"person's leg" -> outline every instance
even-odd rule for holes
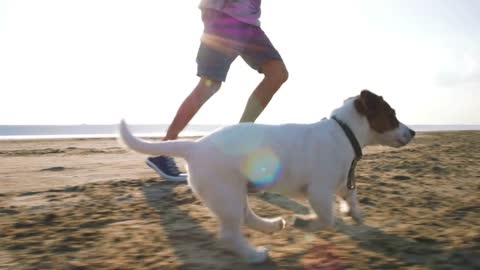
[[[253,92],[249,98],[240,121],[241,122],[254,122],[263,111],[270,101],[274,95],[281,86],[288,78],[288,72],[285,65],[283,61],[274,59],[264,63],[261,67],[261,71],[264,75],[263,79]]]
[[[248,38],[244,41],[245,43],[241,56],[249,66],[256,70],[264,75],[263,79],[253,92],[249,98],[243,113],[240,119],[240,122],[254,122],[263,111],[274,95],[288,78],[288,72],[281,56],[263,30],[259,26],[245,25],[245,29],[248,33]]]
[[[173,120],[168,129],[164,140],[172,140],[176,139],[180,132],[184,129],[206,101],[220,88],[222,82],[226,80],[226,77],[231,64],[239,54],[239,42],[234,40],[236,31],[230,31],[242,26],[230,16],[214,10],[202,10],[202,19],[204,23],[204,32],[201,39],[201,43],[197,55],[197,75],[201,78],[198,84],[188,97],[184,101],[179,108]],[[175,181],[186,181],[186,174],[181,174],[173,158],[166,156],[161,156],[157,157],[149,157],[146,163],[166,180]]]
[[[200,81],[188,97],[183,101],[167,131],[167,133],[163,140],[175,140],[180,132],[184,129],[206,101],[216,92],[218,91],[221,85],[221,81],[211,80],[204,77],[201,77]],[[181,174],[173,158],[168,156],[158,156],[156,157],[149,157],[146,162],[148,166],[157,172],[163,178],[170,181],[186,181],[186,174]]]
[[[194,116],[210,97],[219,90],[221,85],[221,81],[212,80],[202,77],[198,84],[188,97],[185,99],[179,108],[171,124],[168,129],[164,140],[172,140],[176,139],[178,135],[186,126]]]
[[[167,131],[164,140],[174,140],[196,114],[203,105],[212,95],[218,91],[223,81],[225,81],[230,66],[239,53],[234,50],[221,50],[225,46],[230,46],[230,42],[225,44],[212,42],[218,39],[209,38],[212,34],[206,31],[203,36],[197,56],[197,75],[201,78],[198,84],[188,97],[183,101]],[[163,178],[170,181],[187,181],[187,174],[181,174],[173,158],[168,156],[160,156],[156,157],[149,157],[145,162]],[[215,27],[222,25],[216,22],[221,14],[213,14],[207,13],[208,16],[204,16],[206,29],[213,31]]]

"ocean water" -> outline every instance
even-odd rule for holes
[[[118,125],[0,125],[0,140],[20,139],[45,139],[78,138],[111,138],[117,136]],[[165,135],[168,127],[168,125],[129,125],[129,127],[134,134],[138,136],[151,137],[161,137]],[[214,130],[222,126],[220,125],[189,125],[179,136],[201,136]]]
[[[480,130],[480,125],[411,125],[409,127],[416,131],[420,132],[443,131],[476,131]]]
[[[118,125],[0,125],[0,140],[25,139],[43,139],[66,138],[109,138],[117,136]],[[480,125],[411,125],[410,127],[416,131],[449,131],[472,130],[480,130]],[[131,130],[138,136],[151,137],[161,137],[165,135],[168,125],[130,125]],[[222,126],[223,125],[189,125],[179,136],[201,136],[210,132]]]

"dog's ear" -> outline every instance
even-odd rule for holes
[[[361,114],[367,116],[375,114],[379,106],[378,106],[381,102],[384,99],[380,96],[378,96],[368,90],[362,90],[360,96],[355,100],[354,104],[357,111]]]

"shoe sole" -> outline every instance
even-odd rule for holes
[[[151,168],[164,179],[168,181],[179,182],[186,182],[187,180],[187,174],[181,174],[178,176],[173,176],[165,174],[165,173],[157,168],[154,164],[154,163],[148,160],[147,159],[146,164]]]

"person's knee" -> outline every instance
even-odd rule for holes
[[[284,83],[288,80],[289,74],[287,69],[283,61],[274,60],[276,61],[271,61],[266,63],[262,68],[262,70],[266,78],[270,80],[274,81],[280,85]]]
[[[198,84],[193,93],[193,95],[197,96],[199,98],[203,101],[207,100],[217,92],[220,88],[222,84],[222,82],[221,81],[213,80],[205,78],[201,78]]]
[[[206,91],[215,92],[219,90],[221,86],[222,82],[217,80],[214,80],[206,78],[201,78],[197,88],[203,89],[203,91]]]

